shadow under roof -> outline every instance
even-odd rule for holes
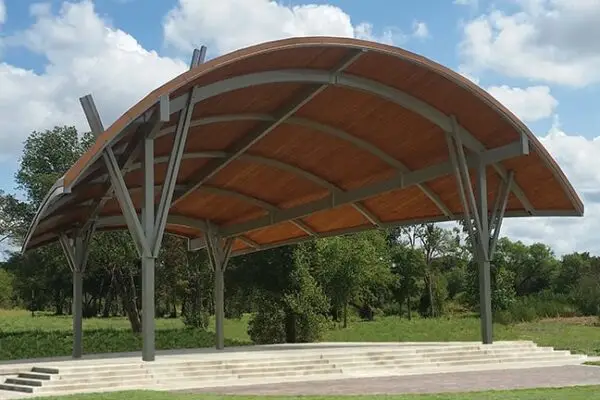
[[[288,39],[261,44],[215,58],[181,75],[150,93],[98,136],[97,141],[52,188],[37,213],[22,249],[27,250],[57,239],[59,234],[77,228],[95,216],[98,230],[127,229],[117,199],[109,195],[110,181],[101,154],[110,145],[121,165],[132,154],[123,176],[137,211],[141,211],[142,171],[138,144],[148,130],[149,115],[158,113],[161,96],[170,98],[170,121],[161,125],[155,140],[155,180],[158,203],[180,110],[185,106],[186,96],[192,88],[195,104],[166,231],[201,243],[207,221],[215,226],[220,236],[236,238],[231,253],[235,255],[319,236],[328,236],[378,227],[462,219],[463,211],[446,141],[446,131],[460,133],[469,161],[481,156],[487,160],[488,200],[492,205],[501,180],[506,180],[509,171],[514,171],[505,216],[583,216],[583,204],[555,161],[523,123],[484,90],[457,73],[420,56],[395,47],[347,38],[314,37]],[[529,155],[517,152],[528,146]]]

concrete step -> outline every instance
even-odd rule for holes
[[[50,374],[46,374],[30,372],[26,372],[24,373],[19,373],[17,377],[20,378],[30,379],[45,380],[51,380],[53,376],[57,376],[56,375]]]
[[[250,379],[262,377],[266,378],[269,377],[297,376],[300,375],[312,375],[335,374],[342,374],[343,371],[340,369],[329,368],[331,369],[327,369],[317,370],[319,369],[304,371],[287,371],[275,372],[268,374],[268,376],[259,372],[253,373],[246,373],[238,375],[238,379]]]
[[[4,384],[0,384],[0,390],[13,391],[13,392],[30,393],[34,393],[35,389],[38,389],[36,388],[31,386],[14,384],[10,384],[2,383]]]
[[[51,382],[62,381],[80,381],[92,379],[131,379],[151,377],[155,378],[176,376],[195,377],[222,377],[234,375],[242,373],[262,373],[266,375],[273,372],[284,371],[305,371],[334,368],[333,365],[326,363],[306,364],[301,366],[269,366],[255,365],[250,363],[247,365],[241,365],[229,368],[210,369],[202,368],[185,367],[158,369],[153,368],[133,370],[126,373],[119,371],[100,371],[92,373],[84,373],[60,374],[57,378],[53,378]]]
[[[279,372],[287,372],[292,371],[305,372],[327,370],[336,368],[334,365],[328,364],[330,365],[320,365],[306,366],[302,368],[290,367],[259,367],[251,366],[243,367],[232,369],[232,374],[262,373],[267,374]]]
[[[432,362],[463,360],[465,361],[481,359],[498,359],[519,357],[524,358],[530,358],[557,357],[567,357],[572,355],[569,353],[545,353],[527,352],[517,353],[513,352],[509,353],[508,352],[504,354],[489,355],[491,354],[479,354],[457,355],[448,355],[440,357],[439,356],[431,357],[425,357]]]
[[[5,381],[6,384],[12,384],[24,386],[34,386],[38,387],[42,386],[42,385],[44,381],[40,380],[31,379],[17,378],[7,378]]]
[[[429,366],[447,366],[470,365],[513,362],[531,362],[552,360],[553,361],[568,361],[582,359],[579,357],[573,356],[555,355],[550,353],[541,355],[518,355],[499,357],[474,357],[466,359],[461,358],[453,359],[394,360],[376,361],[369,363],[362,362],[346,363],[336,363],[335,366],[346,370],[366,369],[365,368],[381,370],[399,368],[421,368]]]
[[[37,366],[32,368],[31,372],[37,373],[48,374],[57,374],[59,373],[59,369],[58,368],[50,367],[43,367],[41,366],[37,367]]]
[[[59,393],[69,391],[81,390],[98,389],[106,387],[133,388],[140,387],[146,387],[151,385],[167,383],[173,383],[173,379],[168,377],[162,377],[158,379],[153,378],[117,379],[83,382],[78,381],[72,382],[66,382],[58,380],[54,380],[43,386],[36,389],[36,393]],[[244,379],[248,379],[280,377],[305,375],[342,374],[342,369],[332,369],[317,370],[319,369],[303,371],[296,370],[273,372],[266,374],[261,372],[247,373],[239,375],[230,374],[228,380],[237,381]],[[213,380],[218,377],[212,376],[205,376],[205,380]],[[203,380],[190,377],[185,381],[196,380]]]

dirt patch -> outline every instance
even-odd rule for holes
[[[562,317],[542,319],[541,322],[557,322],[576,325],[596,326],[600,326],[600,318],[593,316],[582,316],[578,317]]]

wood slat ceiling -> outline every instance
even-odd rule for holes
[[[500,162],[502,168],[514,171],[516,182],[533,208],[533,215],[583,215],[583,204],[558,166],[536,138],[518,119],[484,91],[455,72],[424,58],[395,47],[346,38],[294,38],[254,46],[209,61],[183,74],[155,90],[130,109],[99,137],[94,145],[65,175],[60,184],[68,193],[52,198],[44,204],[31,228],[24,249],[30,249],[55,240],[60,232],[82,226],[90,216],[93,204],[103,196],[109,186],[101,154],[108,145],[116,152],[135,136],[134,122],[154,107],[161,95],[168,94],[172,101],[195,87],[201,87],[241,75],[280,70],[332,71],[359,49],[363,53],[342,73],[369,80],[404,92],[448,116],[452,115],[487,150],[518,141],[523,132],[530,139],[530,154]],[[423,169],[449,160],[444,130],[430,120],[382,96],[331,83],[285,121],[201,186],[171,208],[169,215],[189,221],[209,221],[221,228],[232,227],[326,198],[333,193],[357,189],[393,178],[401,172]],[[398,187],[368,197],[354,204],[343,204],[289,221],[278,222],[242,233],[234,243],[233,250],[237,254],[300,239],[373,228],[380,224],[397,224],[461,218],[462,210],[454,176],[439,176],[419,186]],[[214,159],[223,159],[239,141],[269,122],[315,83],[284,82],[255,85],[223,93],[196,103],[177,184],[186,185]],[[163,181],[179,113],[175,112],[163,126],[155,144],[155,156],[160,158],[155,167],[157,194]],[[106,201],[100,213],[100,230],[126,228],[116,199]],[[142,173],[139,154],[124,177],[136,208],[141,209]],[[170,219],[166,231],[188,238],[201,238],[204,233],[195,226]],[[488,202],[493,205],[500,180],[497,170],[488,165]],[[507,216],[529,215],[523,202],[513,193],[509,196]]]

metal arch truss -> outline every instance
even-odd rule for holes
[[[326,89],[333,82],[327,81],[321,82],[309,82],[313,84],[299,95],[291,102],[275,112],[275,117],[273,121],[268,121],[263,124],[257,129],[247,134],[228,151],[232,154],[225,158],[217,160],[206,165],[195,171],[190,175],[194,177],[189,184],[187,189],[173,200],[173,204],[176,204],[198,188],[242,154],[246,152],[251,146],[274,130],[297,112],[301,108]],[[345,59],[332,71],[328,71],[323,73],[334,76],[342,71],[351,65],[363,54],[362,50],[350,51],[350,56]],[[194,105],[198,100],[198,94],[197,90],[201,90],[206,87],[211,87],[213,84],[194,89],[191,101]],[[223,88],[220,92],[224,93],[234,89]],[[216,95],[211,93],[206,98]],[[224,83],[228,81],[227,79],[218,83]]]
[[[73,282],[73,299],[72,304],[73,326],[73,342],[72,357],[76,359],[81,358],[83,353],[83,328],[82,324],[83,318],[82,308],[83,304],[83,277],[87,264],[90,244],[95,228],[95,224],[89,224],[83,229],[72,231],[70,236],[65,233],[59,234],[59,242],[66,257],[69,267],[72,272]]]
[[[166,176],[163,185],[157,211],[155,213],[154,156],[154,138],[164,122],[168,122],[173,111],[168,96],[161,96],[158,102],[158,114],[152,116],[149,124],[142,124],[134,134],[134,138],[126,147],[118,160],[111,146],[105,148],[102,155],[110,180],[110,184],[102,199],[95,204],[91,218],[92,224],[97,222],[99,213],[112,189],[116,196],[126,224],[136,245],[136,249],[141,258],[142,264],[142,333],[143,339],[142,360],[152,362],[155,358],[154,293],[155,281],[155,263],[160,249],[168,214],[183,153],[192,112],[194,105],[192,98],[194,87],[186,95],[185,107],[180,109],[178,125],[176,129],[173,148],[169,156]],[[124,178],[124,170],[129,167],[141,147],[142,155],[143,182],[142,191],[143,202],[141,215],[138,216]],[[93,134],[97,137],[105,130],[90,94],[79,99]],[[206,47],[194,50],[190,68],[195,67],[205,59]]]
[[[275,70],[248,74],[227,79],[200,87],[194,88],[193,101],[200,102],[217,95],[252,86],[276,83],[298,83],[317,84],[321,87],[328,85],[335,85],[366,92],[387,100],[418,114],[438,126],[445,132],[452,132],[452,118],[439,110],[405,92],[393,88],[372,80],[343,73],[348,64],[334,71],[326,71],[310,69],[290,70]],[[474,152],[479,153],[486,150],[485,146],[480,142],[463,126],[457,125],[457,134],[461,136],[464,146]],[[530,215],[535,215],[535,210],[519,186],[514,182],[511,190]],[[212,176],[222,167],[214,168],[210,165],[205,168],[205,175],[201,175],[191,186],[200,185],[207,180],[207,176]],[[171,101],[171,110],[177,110],[183,109],[185,97],[180,96]],[[519,140],[521,144],[523,154],[528,154],[529,148],[529,139],[523,131]],[[278,114],[273,122],[266,126],[266,130],[270,131],[286,119],[284,114]],[[492,165],[502,179],[507,179],[507,170],[497,162]],[[252,136],[261,137],[262,132],[260,129],[257,134]],[[178,201],[192,190],[174,200]],[[361,56],[358,52],[356,57]]]
[[[475,156],[476,162],[474,163],[476,178],[475,189],[472,184],[469,172],[469,166],[461,137],[458,133],[458,123],[453,116],[451,130],[445,134],[453,170],[462,206],[464,220],[473,248],[474,257],[478,263],[479,274],[481,336],[484,344],[491,344],[493,340],[491,297],[491,267],[490,263],[493,258],[503,219],[505,214],[511,187],[514,185],[514,171],[508,171],[505,179],[500,179],[500,185],[496,193],[496,197],[491,214],[488,205],[488,191],[487,184],[486,163],[479,155]]]

